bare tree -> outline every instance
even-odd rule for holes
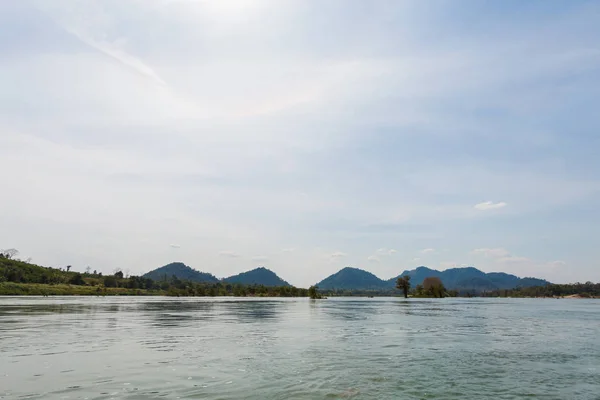
[[[91,267],[89,266],[87,266],[85,270],[87,272],[85,273],[89,275],[91,271]]]
[[[11,248],[12,249],[7,249],[0,251],[4,257],[8,259],[12,259],[19,254],[19,251],[17,249]]]

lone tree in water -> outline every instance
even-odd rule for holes
[[[318,293],[317,289],[319,288],[316,286],[310,286],[308,290],[308,294],[311,300],[312,299],[320,299],[323,297]]]
[[[399,277],[396,284],[396,288],[402,290],[405,298],[408,298],[408,294],[410,289],[410,281],[411,277],[409,276],[401,276],[403,277]]]
[[[427,277],[423,282],[423,286],[426,293],[431,296],[435,297],[444,298],[446,290],[440,278],[438,277]]]

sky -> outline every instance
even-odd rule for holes
[[[347,266],[363,268],[386,280],[421,265],[440,270],[463,266],[544,278],[554,282],[600,281],[599,249],[600,225],[600,1],[511,0],[499,1],[457,0],[214,0],[19,0],[0,3],[0,248],[15,248],[39,265],[111,272],[118,268],[137,275],[176,260],[221,278],[263,265],[296,286],[308,286]]]

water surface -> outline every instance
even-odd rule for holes
[[[387,298],[363,299],[353,298],[313,301],[306,299],[160,298],[58,297],[54,298],[0,297],[0,399],[335,399],[340,398],[363,399],[600,399],[600,300],[500,299],[410,299]]]

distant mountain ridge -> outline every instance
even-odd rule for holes
[[[238,283],[244,285],[284,286],[291,286],[289,283],[279,277],[272,271],[263,267],[258,268],[232,276],[226,278],[220,279],[209,273],[201,272],[194,269],[180,262],[174,262],[146,273],[143,277],[152,279],[158,281],[170,278],[174,276],[181,280],[186,280],[195,282],[218,283],[216,282]]]
[[[520,278],[514,275],[503,273],[485,273],[473,267],[457,268],[440,271],[421,266],[413,270],[408,270],[394,278],[383,280],[369,272],[356,268],[347,267],[328,277],[317,284],[320,289],[325,290],[339,289],[344,290],[393,290],[396,282],[399,277],[407,275],[411,277],[411,283],[413,287],[422,283],[426,277],[439,277],[446,288],[452,290],[477,292],[502,289],[513,289],[517,287],[543,286],[550,283],[546,280],[534,278]]]
[[[174,276],[182,280],[186,280],[194,282],[201,282],[214,283],[219,282],[219,279],[212,274],[198,271],[180,262],[174,262],[151,271],[143,275],[144,278],[149,278],[158,281],[170,278]]]
[[[398,277],[407,275],[411,277],[411,284],[413,288],[428,277],[439,277],[447,289],[462,292],[478,292],[509,289],[520,287],[545,286],[551,282],[536,278],[520,278],[514,275],[499,272],[491,273],[485,273],[473,267],[457,268],[440,271],[422,266],[412,270],[406,270],[396,277],[384,280],[369,272],[358,268],[346,267],[319,282],[317,286],[322,290],[376,291],[387,292],[393,291]],[[174,276],[182,280],[211,283],[223,282],[227,283],[247,285],[282,286],[292,286],[268,268],[261,267],[232,276],[220,279],[209,273],[198,271],[180,262],[174,262],[146,273],[144,277],[159,281]]]
[[[235,283],[246,285],[282,286],[291,286],[290,284],[278,276],[272,271],[263,267],[260,267],[255,269],[222,279],[224,282]]]
[[[389,284],[371,273],[357,268],[347,267],[326,278],[317,284],[318,288],[323,290],[338,289],[353,289],[368,290],[387,289],[389,288]]]

